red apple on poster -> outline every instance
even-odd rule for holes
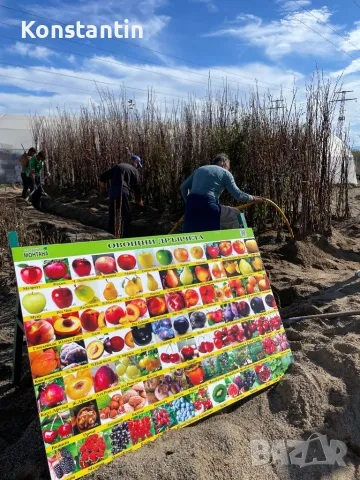
[[[176,248],[174,251],[174,256],[176,260],[182,263],[188,261],[189,257],[189,255],[188,251],[184,248]]]
[[[134,269],[136,265],[136,258],[132,255],[127,254],[123,254],[118,257],[117,262],[118,266],[123,270],[128,271]]]
[[[229,256],[232,252],[232,246],[230,241],[221,241],[219,244],[219,248],[222,255],[227,256]]]
[[[47,263],[44,268],[44,271],[49,280],[54,280],[54,281],[62,279],[68,276],[68,267],[66,263],[64,261],[60,260],[54,260]]]
[[[219,248],[215,245],[209,245],[206,250],[209,257],[212,258],[218,258],[219,256]]]
[[[24,283],[32,285],[40,282],[42,278],[43,274],[41,267],[35,266],[19,265],[19,267],[23,267],[22,268],[20,272],[21,279],[22,279]]]
[[[90,275],[92,266],[90,261],[86,259],[82,258],[80,259],[75,259],[72,263],[72,267],[75,273],[80,277],[88,276]]]
[[[60,309],[69,308],[72,304],[73,300],[73,296],[72,291],[68,288],[61,288],[61,287],[53,290],[52,295],[52,299],[56,306]]]
[[[245,247],[244,243],[240,240],[235,240],[237,241],[233,242],[233,247],[236,253],[240,255],[245,253]]]
[[[114,258],[109,256],[103,256],[96,259],[95,263],[95,267],[98,272],[102,274],[110,274],[116,272],[116,264]]]

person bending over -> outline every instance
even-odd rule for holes
[[[134,191],[137,203],[142,206],[141,193],[141,187],[139,171],[142,167],[142,163],[140,157],[132,155],[130,159],[130,163],[121,163],[104,172],[100,177],[100,182],[101,190],[104,191],[106,183],[110,182],[109,197],[109,206],[108,231],[112,234],[117,236],[126,238],[129,234],[129,230],[132,219],[132,215],[130,199],[130,193]]]
[[[32,147],[27,151],[29,152],[24,152],[19,159],[19,162],[21,166],[21,177],[23,185],[22,196],[24,200],[27,196],[28,191],[30,187],[28,180],[28,178],[26,172],[29,165],[30,160],[36,153],[36,149]]]
[[[219,201],[219,197],[225,189],[239,202],[250,202],[261,203],[265,200],[261,197],[257,197],[244,193],[238,188],[230,171],[230,162],[229,157],[225,154],[219,154],[214,159],[211,165],[203,166],[195,170],[185,181],[181,186],[181,193],[183,198],[186,203],[184,225],[183,233],[187,233],[220,230],[220,223],[221,209]]]

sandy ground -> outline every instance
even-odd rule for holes
[[[155,442],[121,457],[86,478],[93,480],[108,480],[118,478],[128,478],[136,480],[175,479],[199,480],[218,479],[360,479],[360,323],[357,318],[350,319],[314,320],[299,323],[286,330],[296,361],[285,377],[278,385],[255,397],[224,412],[208,418],[196,425],[166,434]],[[273,243],[271,233],[262,239],[262,255],[280,304],[283,318],[320,312],[335,312],[360,309],[360,280],[353,275],[360,267],[360,210],[358,206],[360,193],[359,189],[351,191],[353,209],[352,219],[335,224],[332,237],[327,239],[316,236],[294,245]],[[14,287],[5,274],[0,279],[1,328],[0,333],[0,479],[48,479],[47,468],[25,347],[23,377],[20,387],[14,388],[10,384],[12,356],[13,317],[16,297]],[[345,466],[310,466],[280,465],[276,460],[261,466],[252,465],[250,441],[256,439],[271,440],[305,440],[314,432],[328,435],[328,439],[337,439],[346,443],[348,452],[345,458]],[[31,212],[31,222],[41,222],[70,232],[69,241],[81,233],[81,238],[103,238],[104,232],[45,214]],[[18,201],[18,208],[31,208]],[[317,451],[317,457],[321,460],[321,451]]]

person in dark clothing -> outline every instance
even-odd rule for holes
[[[100,177],[101,188],[103,192],[106,184],[110,182],[109,197],[109,207],[108,230],[112,234],[121,238],[125,238],[129,236],[129,229],[132,219],[132,215],[130,199],[130,193],[134,192],[137,203],[141,206],[143,205],[141,198],[141,188],[139,171],[142,167],[141,158],[132,154],[130,163],[121,163],[104,172]]]
[[[26,199],[28,203],[31,203],[31,197],[35,190],[35,187],[41,187],[41,172],[45,164],[46,155],[45,151],[41,151],[35,155],[31,158],[30,158],[28,166],[26,172],[27,180],[30,191],[30,195]]]
[[[22,198],[26,198],[27,197],[27,193],[30,187],[27,174],[26,173],[30,160],[36,153],[36,149],[32,147],[33,148],[30,148],[27,153],[24,151],[23,155],[19,158],[19,162],[21,166],[21,176],[23,187],[22,194]]]

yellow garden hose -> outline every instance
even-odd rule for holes
[[[294,234],[290,224],[282,209],[276,204],[271,200],[267,199],[264,200],[271,205],[275,208],[276,208],[282,217],[289,231],[289,232],[291,239],[294,239]],[[184,215],[175,225],[172,229],[169,234],[173,234],[181,224],[184,219]],[[241,210],[246,208],[254,204],[254,202],[250,202],[236,207],[233,207],[237,209],[237,210]]]

